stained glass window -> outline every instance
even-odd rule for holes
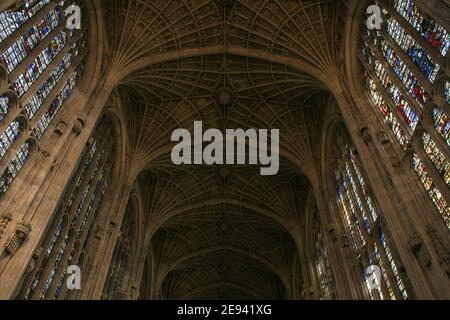
[[[423,162],[417,154],[413,154],[413,162],[415,170],[421,181],[428,194],[432,200],[442,217],[447,227],[450,228],[450,208],[432,179],[424,165]]]
[[[87,47],[86,30],[65,30],[63,23],[64,10],[67,6],[76,2],[41,0],[26,0],[20,5],[0,13],[0,43],[4,43],[3,50],[0,54],[0,62],[5,68],[12,82],[11,86],[19,97],[19,101],[25,112],[32,130],[22,133],[42,141],[47,130],[65,103],[72,94],[84,71],[84,63]],[[0,132],[0,159],[4,158],[10,149],[19,150],[13,159],[8,168],[2,175],[2,190],[0,197],[3,195],[29,156],[29,146],[25,145],[20,148],[16,145],[22,130],[17,120],[6,125],[4,132]],[[11,106],[11,96],[0,96],[0,122],[6,118]],[[23,141],[28,141],[28,137],[24,137]],[[81,4],[82,10],[86,9]]]
[[[8,113],[9,109],[9,105],[10,101],[8,97],[6,96],[0,96],[0,123],[5,119]]]
[[[381,43],[382,52],[395,73],[403,83],[408,90],[408,92],[419,104],[423,108],[424,106],[429,100],[428,94],[411,72],[406,66],[404,62],[397,55],[393,49],[383,40]]]
[[[378,234],[380,238],[381,245],[385,252],[387,259],[388,260],[391,267],[391,269],[395,277],[395,281],[402,295],[403,299],[407,299],[408,295],[404,286],[397,267],[396,263],[394,259],[390,248],[388,244],[384,234],[380,227],[378,227]]]
[[[353,249],[357,259],[361,261],[364,265],[378,265],[381,269],[383,278],[383,282],[375,289],[371,289],[365,274],[365,270],[361,270],[362,283],[367,283],[367,293],[369,298],[374,299],[395,299],[400,298],[407,299],[408,295],[405,289],[401,278],[399,274],[390,248],[387,243],[386,237],[378,223],[380,218],[379,211],[372,196],[359,164],[358,158],[350,145],[345,143],[343,137],[340,135],[337,149],[335,149],[337,162],[336,176],[338,185],[338,190],[337,201],[349,239],[350,245]]]
[[[447,81],[445,86],[444,93],[445,100],[447,104],[450,104],[450,82],[448,81]]]
[[[390,18],[387,22],[387,29],[388,33],[394,40],[411,59],[429,80],[433,84],[440,69],[439,64],[435,63],[429,54],[415,41],[413,37],[406,32],[394,18]]]
[[[429,134],[425,132],[422,136],[423,147],[427,154],[446,183],[450,188],[450,165],[443,154],[436,145]]]
[[[21,128],[19,121],[13,121],[6,129],[4,133],[0,135],[0,159],[4,158],[3,157],[13,144],[19,136],[20,132],[20,126]]]
[[[442,54],[445,57],[450,47],[450,35],[443,27],[421,11],[415,3],[415,0],[394,0],[394,6],[398,13],[406,19],[413,28],[415,28],[422,37]]]
[[[450,120],[448,116],[443,112],[441,108],[437,107],[433,110],[433,114],[434,124],[435,128],[450,147]]]
[[[54,70],[51,74],[42,84],[34,95],[33,95],[25,106],[25,110],[27,115],[29,119],[32,119],[36,112],[40,107],[48,96],[59,82],[65,73],[71,65],[72,61],[72,55],[70,52],[65,55],[60,63]]]
[[[41,41],[47,37],[49,33],[59,25],[61,18],[61,9],[58,7],[49,12],[46,17],[42,19],[32,27],[24,34],[20,37],[7,49],[0,56],[0,63],[3,63],[9,72],[13,71]]]
[[[25,142],[20,148],[9,165],[6,169],[0,176],[0,197],[4,195],[14,179],[21,170],[27,160],[28,160],[31,148],[31,143]]]
[[[450,120],[441,107],[436,107],[432,110],[434,127],[428,127],[427,121],[422,121],[426,133],[414,134],[420,119],[430,110],[423,110],[431,100],[431,95],[425,88],[430,87],[430,83],[422,83],[421,72],[433,85],[441,68],[433,58],[436,53],[426,51],[423,47],[422,37],[435,48],[439,51],[442,56],[446,56],[450,45],[450,40],[448,32],[419,8],[413,0],[394,0],[391,9],[387,7],[383,8],[384,13],[393,12],[383,27],[385,31],[377,34],[367,31],[363,34],[362,45],[362,58],[367,84],[367,91],[373,105],[381,114],[386,125],[390,128],[401,148],[405,152],[412,139],[420,141],[420,146],[425,152],[419,154],[429,158],[441,177],[432,177],[442,179],[449,187],[450,179],[449,159],[446,158],[446,150],[441,150],[440,141],[434,141],[429,130],[436,130],[450,147]],[[447,205],[439,189],[435,183],[419,155],[415,154],[412,162],[414,168],[427,192],[446,223]],[[444,91],[438,94],[444,95],[445,102],[449,102],[450,96],[450,89],[447,81]],[[397,108],[400,114],[391,107],[390,101]],[[405,24],[410,24],[413,28],[404,28]],[[410,68],[412,61],[418,68]],[[434,168],[427,168],[432,170],[434,175]],[[395,10],[400,16],[396,15]],[[395,77],[391,78],[393,73]]]
[[[409,142],[409,138],[402,128],[400,123],[398,122],[396,118],[383,99],[382,95],[380,93],[377,89],[376,85],[374,81],[368,78],[368,87],[369,93],[373,103],[375,104],[382,115],[385,122],[391,129],[398,142],[405,151]]]
[[[415,129],[418,122],[418,117],[403,95],[398,87],[394,83],[387,73],[385,69],[379,61],[375,61],[375,71],[377,76],[388,93],[391,99],[403,116],[410,129],[412,133]]]
[[[318,283],[320,291],[320,300],[328,300],[335,299],[336,296],[334,282],[332,272],[325,247],[323,236],[323,231],[320,222],[318,222],[319,228],[315,233],[317,234],[317,239],[315,239],[315,266],[318,279]]]
[[[78,265],[82,270],[82,258],[93,235],[94,226],[103,203],[105,193],[110,184],[109,180],[114,160],[114,151],[112,125],[108,119],[104,119],[98,126],[93,135],[93,142],[84,153],[75,175],[69,183],[70,188],[66,191],[53,219],[51,230],[46,239],[44,239],[41,247],[45,249],[43,255],[32,272],[27,278],[20,294],[20,298],[31,299],[63,299],[68,296],[67,287],[63,285],[66,280],[65,271],[69,265]]]
[[[38,1],[23,1],[24,4],[17,10],[7,10],[4,12],[0,13],[0,43],[17,30],[47,4],[51,2],[51,0],[42,0]]]
[[[15,89],[19,96],[21,96],[29,89],[62,49],[66,43],[67,35],[65,31],[61,31],[51,42],[38,56],[27,68],[24,72],[20,74],[13,84]]]
[[[72,74],[63,87],[60,92],[51,104],[49,109],[46,111],[33,130],[34,133],[37,139],[40,140],[44,134],[47,129],[49,125],[56,115],[60,109],[66,99],[70,96],[72,91],[76,84],[83,70],[83,65],[80,65],[79,69]]]

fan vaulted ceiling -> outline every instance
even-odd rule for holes
[[[137,178],[136,184],[142,192],[151,235],[151,248],[163,296],[169,298],[286,298],[288,289],[287,284],[298,268],[301,246],[302,216],[313,182],[317,178],[323,113],[333,100],[323,80],[329,70],[334,70],[342,35],[342,0],[104,0],[103,5],[107,43],[107,64],[119,80],[111,99],[124,115],[127,123],[130,159]],[[191,129],[195,120],[202,120],[206,128],[280,128],[281,165],[279,175],[272,177],[260,177],[258,168],[246,166],[226,167],[186,166],[176,167],[170,162],[171,132],[178,128]]]

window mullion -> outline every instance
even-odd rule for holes
[[[381,32],[383,38],[389,45],[393,49],[394,49],[397,54],[406,65],[409,70],[411,71],[414,76],[421,84],[427,92],[432,93],[432,84],[430,81],[414,63],[411,59],[396,42],[393,40],[384,28]]]
[[[47,13],[54,9],[59,5],[59,1],[51,1],[47,4],[46,4],[29,19],[22,25],[13,32],[2,41],[0,41],[0,52],[2,52],[13,45],[13,44],[17,39],[19,34],[23,34],[25,30],[29,30],[32,26],[45,17]],[[0,12],[3,12],[6,8],[0,8]]]
[[[342,180],[345,184],[345,189],[342,197],[345,205],[350,215],[349,217],[351,225],[349,227],[354,230],[355,234],[355,238],[357,241],[359,246],[358,250],[362,250],[367,243],[367,235],[365,225],[361,223],[360,218],[359,220],[357,205],[351,196],[351,191],[352,193],[351,187],[347,181],[345,170],[344,172],[339,164],[339,172],[342,178]],[[357,255],[361,252],[357,252],[356,251]]]
[[[77,57],[75,61],[73,61],[68,69],[64,71],[64,74],[42,103],[35,112],[32,116],[30,123],[30,127],[34,128],[41,119],[44,114],[48,110],[50,106],[56,98],[61,92],[62,88],[66,85],[67,81],[73,76],[73,74],[78,68],[87,54],[87,50],[85,50]],[[30,100],[28,104],[32,101]]]
[[[96,169],[98,159],[101,159],[102,151],[104,143],[106,143],[106,138],[101,145],[97,150],[96,154],[90,163],[89,167],[82,180],[78,189],[77,195],[72,203],[69,213],[69,220],[71,224],[76,215],[76,210],[82,210],[82,208],[79,208],[80,202],[82,198],[91,179],[92,175]],[[83,207],[86,203],[86,200],[83,205]]]
[[[372,239],[372,235],[368,233],[367,227],[364,221],[364,216],[363,209],[360,207],[356,198],[355,190],[353,189],[352,184],[349,177],[347,171],[342,167],[345,166],[340,159],[341,167],[341,171],[345,178],[349,193],[349,197],[348,201],[353,203],[355,214],[359,228],[362,232],[365,239],[365,245],[361,248],[362,252],[366,252],[371,260],[373,265],[378,259],[374,251],[373,243]],[[381,282],[381,290],[385,298],[390,297],[386,283],[384,277],[382,277]],[[368,267],[367,263],[365,260],[365,255],[361,254],[359,257],[365,267]],[[352,177],[353,181],[356,177]],[[360,198],[361,203],[363,202]]]
[[[393,102],[391,97],[383,85],[378,77],[376,76],[375,71],[373,66],[367,64],[363,57],[360,57],[360,59],[363,63],[363,65],[367,72],[370,79],[375,82],[379,93],[382,95],[384,101],[388,106],[395,117],[400,124],[403,130],[408,136],[409,140],[412,134],[412,130],[407,123],[405,118],[397,106]]]
[[[23,92],[18,92],[22,102],[28,101],[31,97],[38,89],[41,84],[42,79],[46,79],[55,68],[62,60],[66,53],[68,53],[71,49],[71,44],[68,43],[70,39],[66,33],[65,36],[63,31],[57,35],[57,38],[52,38],[51,41],[59,41],[55,39],[57,39],[60,35],[62,38],[66,37],[63,45],[52,59],[49,64],[45,66],[41,73],[38,74],[36,78],[32,83],[28,84],[27,88],[23,88]],[[29,65],[25,70],[15,69],[11,74],[11,78],[14,79],[14,83],[18,82],[20,77],[21,77],[27,72]],[[39,57],[43,51],[42,51],[38,53]],[[41,58],[35,58],[35,60]]]
[[[6,147],[6,150],[2,157],[1,155],[0,158],[0,172],[4,172],[14,158],[21,147],[30,137],[27,133],[24,126],[20,124],[19,127],[21,127],[18,132],[16,138],[11,140],[11,139],[12,138],[8,137],[9,146]],[[9,130],[10,126],[8,126],[6,130]],[[1,144],[3,142],[1,141],[0,141]]]
[[[390,5],[386,3],[386,0],[381,0],[385,5],[382,7],[387,10],[390,15],[399,23],[401,27],[403,27],[406,32],[411,35],[414,39],[433,59],[437,63],[443,68],[446,64],[444,57],[438,52],[438,50],[428,43],[418,32],[418,31],[413,28],[406,19],[402,16]]]
[[[411,143],[415,152],[416,152],[422,161],[428,173],[431,177],[436,185],[437,189],[441,192],[445,200],[449,205],[450,201],[450,191],[449,186],[445,183],[443,178],[432,161],[429,158],[423,147],[422,140],[422,130],[418,130],[417,133],[413,137]]]
[[[51,281],[50,284],[43,294],[43,298],[46,299],[53,300],[52,296],[53,296],[59,281],[55,281],[61,278],[61,276],[65,274],[67,269],[67,263],[69,259],[72,249],[76,243],[76,234],[75,229],[71,228],[68,234],[68,239],[66,242],[62,256],[58,262],[55,272],[51,277]],[[47,281],[43,282],[47,285]],[[70,220],[69,223],[70,225]],[[44,288],[45,290],[45,285]]]
[[[432,139],[437,145],[440,151],[445,155],[446,159],[450,161],[450,147],[444,139],[444,137],[438,132],[433,123],[428,123],[434,120],[432,115],[429,116],[424,113],[423,118],[422,116],[421,122],[423,127],[426,131],[430,135]],[[431,113],[434,111],[432,110],[426,110],[427,113]],[[430,106],[429,105],[430,109],[432,108],[431,104]]]
[[[37,45],[26,58],[21,61],[10,73],[11,79],[15,79],[21,74],[26,71],[27,67],[35,60],[44,49],[48,47],[50,43],[54,40],[57,35],[61,33],[64,29],[64,25],[60,24],[60,25],[50,32],[51,33]]]
[[[42,296],[44,287],[51,272],[54,266],[57,256],[60,252],[64,244],[65,237],[68,232],[70,228],[70,221],[63,217],[62,221],[66,221],[63,227],[62,227],[55,244],[53,245],[48,257],[43,259],[43,262],[45,265],[37,278],[38,282],[31,295],[29,298],[32,299],[38,299]],[[43,249],[48,251],[48,245]],[[33,278],[34,279],[36,278],[36,274]],[[44,254],[48,254],[47,252]]]
[[[78,216],[76,223],[74,227],[77,233],[77,237],[81,237],[81,233],[82,235],[86,229],[86,227],[83,223],[86,217],[92,212],[93,207],[90,208],[94,193],[94,192],[98,192],[97,188],[97,184],[102,182],[104,171],[105,166],[109,160],[109,150],[104,150],[102,153],[101,158],[98,159],[99,163],[94,165],[98,168],[93,172],[94,176],[91,181],[91,185],[82,208],[78,209],[81,211]],[[100,198],[98,194],[97,194],[94,202]]]
[[[411,96],[403,83],[393,71],[391,66],[386,60],[386,59],[381,53],[379,47],[373,48],[373,50],[375,57],[379,61],[387,72],[387,74],[392,80],[399,89],[401,93],[413,110],[419,118],[422,112],[422,108],[412,96]]]

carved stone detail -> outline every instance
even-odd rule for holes
[[[383,145],[389,144],[390,142],[390,140],[388,134],[384,131],[379,131],[377,135],[379,142]]]
[[[36,263],[40,258],[42,255],[43,251],[44,251],[42,247],[38,247],[40,248],[37,248],[32,257],[32,259],[27,267],[26,272],[28,273],[32,272],[36,265]]]
[[[9,213],[5,213],[7,214],[3,214],[0,219],[0,239],[1,239],[8,225],[12,220],[12,215]]]
[[[31,225],[23,222],[20,222],[16,227],[13,233],[9,238],[5,245],[4,244],[5,250],[5,252],[9,255],[14,255],[18,249],[19,249],[31,231]]]
[[[368,144],[373,141],[372,136],[368,128],[367,127],[363,127],[360,131],[360,133],[361,137],[366,144]]]
[[[102,226],[101,225],[97,226],[97,227],[95,235],[96,239],[101,240],[105,232],[105,228]]]
[[[55,129],[55,133],[59,135],[60,136],[62,136],[65,132],[67,128],[67,124],[64,122],[62,121],[58,123]]]
[[[335,243],[337,242],[337,238],[335,225],[331,223],[331,224],[328,225],[328,232],[330,235],[332,242]]]
[[[344,235],[341,235],[340,239],[341,247],[344,248],[348,248],[349,246],[349,240],[347,235],[346,234],[342,234]]]
[[[306,299],[312,298],[314,296],[315,292],[314,287],[312,286],[310,287],[304,286],[302,292],[303,297]]]
[[[82,119],[78,118],[75,122],[74,127],[73,125],[72,131],[77,135],[79,135],[83,129],[84,127],[84,121]]]
[[[50,157],[50,153],[46,150],[43,150],[41,153],[43,156],[47,158]]]
[[[426,230],[427,234],[429,237],[432,243],[434,249],[438,257],[438,259],[439,263],[443,270],[446,276],[450,278],[450,253],[449,251],[441,240],[437,233],[435,228],[431,225],[427,225]]]
[[[429,251],[427,249],[424,244],[423,240],[420,235],[416,232],[414,232],[410,237],[408,241],[409,244],[411,249],[416,257],[423,267],[427,268],[431,266],[432,263]]]

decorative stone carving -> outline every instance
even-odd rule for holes
[[[228,179],[232,174],[232,170],[228,167],[222,166],[218,168],[218,175],[223,179]]]
[[[230,105],[233,101],[233,93],[231,89],[226,87],[221,87],[223,88],[218,89],[216,93],[216,102],[220,105],[225,106]]]
[[[10,255],[14,255],[24,242],[25,240],[28,236],[31,231],[31,225],[23,222],[20,222],[16,227],[13,233],[9,238],[5,245],[4,244],[5,250],[5,252]]]
[[[12,216],[10,213],[6,213],[2,215],[0,219],[0,239],[1,239],[8,225],[12,220]]]
[[[377,133],[377,137],[379,142],[383,147],[389,159],[390,163],[394,168],[398,168],[401,165],[402,161],[401,157],[400,157],[391,141],[387,132],[382,130]]]
[[[337,241],[336,229],[334,224],[329,224],[328,227],[328,233],[329,233],[333,243],[336,243]]]
[[[407,147],[405,154],[406,154],[407,160],[412,159],[415,152],[415,151],[412,145],[410,143]]]
[[[106,231],[110,234],[114,232],[112,231],[114,231],[116,226],[116,222],[114,221],[110,221],[108,225],[108,230]]]
[[[304,284],[301,294],[302,295],[304,299],[312,299],[314,297],[315,291],[314,287],[312,286],[309,287],[305,285]]]
[[[225,218],[221,218],[217,223],[217,227],[220,233],[224,235],[228,234],[232,227],[231,223]]]
[[[118,293],[118,300],[121,301],[131,300],[131,299],[130,295],[126,292],[122,292],[124,291]]]
[[[349,240],[347,235],[346,234],[342,234],[340,240],[342,249],[343,248],[348,248],[349,246]]]
[[[75,122],[74,127],[73,125],[72,131],[77,135],[79,135],[84,127],[84,121],[80,118],[78,118]]]
[[[95,235],[96,239],[101,240],[105,231],[104,227],[99,225],[96,230]]]
[[[64,122],[62,121],[58,123],[55,129],[55,133],[59,135],[60,136],[62,136],[65,132],[67,128],[67,124]]]
[[[427,249],[424,245],[423,240],[420,235],[416,232],[414,232],[410,237],[408,241],[409,244],[411,249],[416,257],[423,267],[427,268],[431,266],[432,262],[431,259],[430,254]]]
[[[431,225],[427,225],[426,230],[427,234],[429,237],[432,243],[434,249],[438,257],[438,259],[439,263],[443,270],[445,275],[450,278],[450,253],[449,251],[438,235],[435,228]]]
[[[363,127],[360,131],[360,133],[361,137],[366,144],[369,144],[373,140],[370,132],[368,128],[367,127]]]
[[[419,250],[420,248],[423,244],[423,242],[420,236],[417,232],[414,232],[410,237],[408,241],[409,244],[412,250],[415,251]]]
[[[37,262],[40,258],[43,252],[43,248],[42,247],[38,247],[40,248],[37,248],[32,257],[32,259],[27,267],[26,272],[28,273],[32,272],[36,265],[36,260]]]
[[[378,139],[381,144],[382,145],[386,145],[390,143],[390,140],[388,134],[384,131],[379,131],[377,135]]]
[[[42,150],[41,153],[44,157],[48,158],[50,155],[50,153],[46,150]]]

